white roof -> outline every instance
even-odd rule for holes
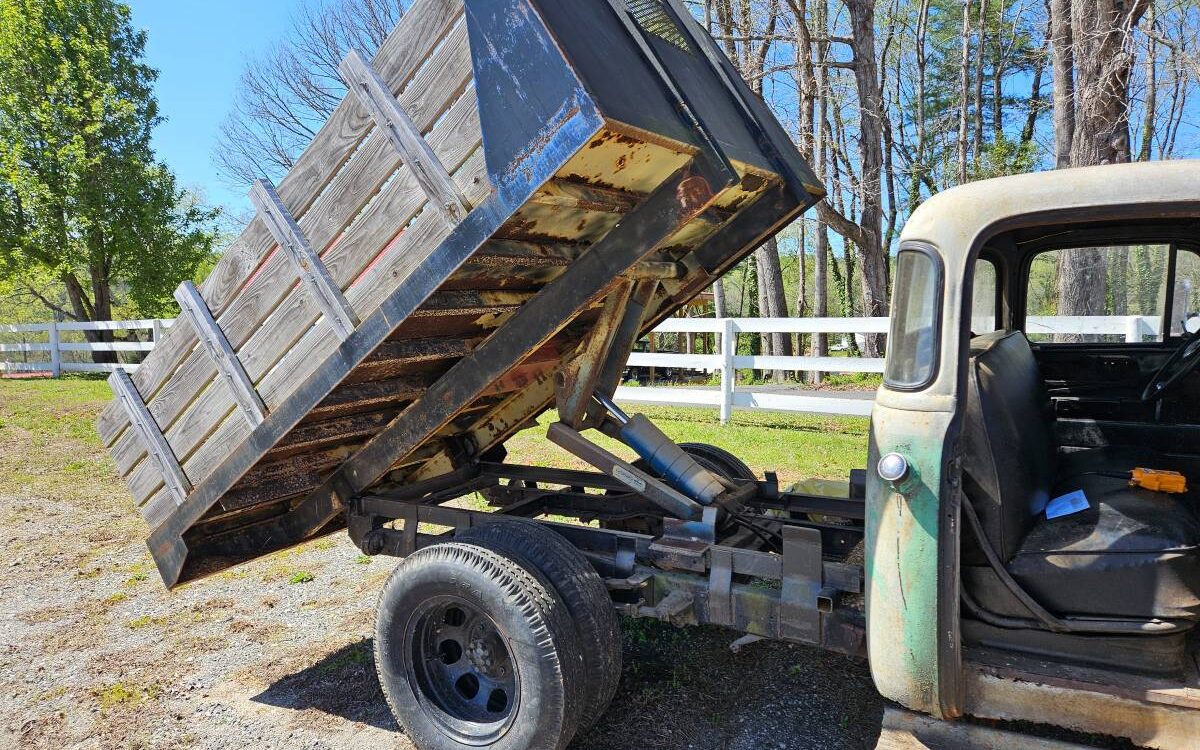
[[[1063,221],[1063,212],[1080,212],[1080,218],[1102,219],[1126,214],[1153,217],[1190,214],[1200,218],[1200,159],[1112,165],[1042,172],[980,181],[953,188],[930,198],[915,211],[902,232],[901,241],[925,241],[937,247],[948,261],[969,254],[980,233],[993,234],[995,226],[1013,223],[1026,226],[1039,224],[1037,214],[1043,214],[1047,224]]]

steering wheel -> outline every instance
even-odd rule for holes
[[[1200,365],[1200,332],[1187,334],[1180,345],[1157,371],[1145,387],[1141,397],[1143,402],[1153,402],[1162,398],[1170,388]]]

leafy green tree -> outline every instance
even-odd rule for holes
[[[170,311],[172,292],[181,280],[190,278],[212,252],[214,214],[178,187],[172,173],[157,160],[151,145],[152,131],[161,121],[152,87],[158,73],[143,62],[146,33],[133,29],[129,7],[110,0],[0,0],[0,276],[20,282],[49,309],[78,321],[111,319],[115,307],[132,314],[155,316]],[[62,286],[45,285],[47,277]]]

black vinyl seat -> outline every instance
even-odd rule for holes
[[[1127,472],[1134,468],[1177,469],[1168,458],[1152,450],[1133,447],[1102,448],[1059,455],[1053,439],[1050,402],[1030,346],[1023,334],[998,332],[973,339],[968,373],[966,418],[964,424],[964,488],[981,520],[985,536],[1012,576],[1045,607],[1060,616],[1200,620],[1200,518],[1192,495],[1173,496],[1128,486],[1128,481],[1095,473]],[[1026,612],[1013,612],[1012,599],[983,570],[978,544],[965,537],[963,555],[966,582],[981,605],[992,611],[1028,616]],[[1050,499],[1075,490],[1083,490],[1092,507],[1074,515],[1048,521],[1043,510]]]

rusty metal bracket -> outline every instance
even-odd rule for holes
[[[614,345],[617,334],[621,331],[621,323],[633,310],[628,304],[636,283],[629,280],[621,280],[609,293],[600,316],[587,338],[573,357],[563,363],[555,378],[557,407],[561,421],[575,429],[582,429],[601,368],[610,355],[615,352]]]
[[[605,473],[613,477],[634,491],[657,505],[677,519],[700,521],[705,508],[661,481],[638,469],[590,441],[576,430],[562,423],[556,423],[549,426],[548,437],[551,441]]]
[[[815,644],[821,644],[821,610],[819,604],[823,590],[823,565],[821,533],[818,529],[789,526],[783,528],[783,576],[782,581],[780,631],[782,637],[792,640]]]
[[[703,509],[700,520],[686,520],[674,518],[663,518],[664,528],[663,535],[650,544],[649,550],[657,565],[666,569],[676,569],[702,573],[708,569],[708,554],[716,543],[716,524],[718,508],[710,506]]]
[[[694,604],[694,598],[692,594],[682,589],[674,589],[654,607],[640,607],[638,612],[641,616],[653,618],[673,624],[683,624],[681,617],[691,610]]]
[[[722,547],[713,547],[710,551],[710,569],[708,587],[708,618],[710,623],[725,626],[733,626],[732,572],[733,564],[732,550]]]

